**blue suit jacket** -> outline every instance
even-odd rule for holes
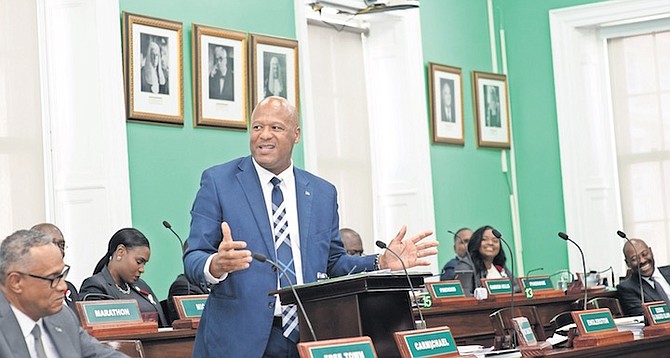
[[[192,219],[187,251],[184,257],[185,272],[192,282],[204,282],[204,265],[208,257],[216,252],[221,239],[221,221],[229,223],[234,240],[246,241],[248,250],[276,260],[272,231],[259,179],[250,156],[210,168],[203,172],[200,189],[196,196],[191,213]],[[233,272],[222,282],[213,286],[199,324],[193,355],[197,357],[229,356],[234,357],[262,357],[269,338],[274,314],[275,297],[267,294],[277,288],[277,274],[269,264],[253,261],[248,269]],[[331,277],[345,275],[351,271],[373,270],[374,256],[361,257],[347,256],[339,235],[339,217],[337,211],[337,195],[335,187],[326,181],[300,169],[294,169],[303,277],[304,282],[316,281],[317,272],[326,273]]]

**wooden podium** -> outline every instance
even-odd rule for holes
[[[401,357],[394,340],[394,332],[415,329],[407,277],[402,273],[387,273],[362,273],[296,286],[295,289],[311,322],[318,340],[366,336],[371,337],[379,357]],[[301,342],[314,341],[302,313],[298,308],[299,316],[300,338]],[[270,293],[278,293],[282,304],[297,304],[291,288],[284,288]],[[425,274],[409,273],[413,288],[423,287]]]

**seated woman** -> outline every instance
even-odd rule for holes
[[[91,277],[87,278],[82,284],[79,295],[82,300],[117,299],[135,299],[138,303],[140,311],[143,315],[147,314],[157,316],[159,326],[167,326],[168,324],[160,303],[150,287],[140,278],[150,257],[150,247],[147,239],[139,230],[132,228],[125,228],[116,232],[109,241],[107,252],[98,263]]]
[[[455,271],[463,273],[474,273],[469,275],[462,275],[461,281],[463,289],[466,294],[472,295],[476,286],[478,287],[481,278],[491,279],[495,278],[512,277],[511,273],[505,265],[506,261],[505,253],[500,244],[500,240],[493,235],[492,227],[487,225],[479,228],[472,235],[468,244],[468,250],[472,259],[472,263],[466,260],[462,260],[457,265]],[[520,288],[515,281],[514,286],[515,292],[520,292]]]

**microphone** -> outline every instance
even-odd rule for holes
[[[80,301],[87,301],[89,297],[101,298],[106,299],[117,300],[117,298],[107,294],[91,292],[84,295],[82,300]]]
[[[619,230],[618,229],[617,234],[618,236],[626,240],[630,245],[633,249],[637,258],[639,259],[640,257],[638,253],[636,248],[631,241],[623,231]],[[644,304],[644,295],[642,281],[641,275],[639,271],[639,262],[638,260],[638,265],[637,272],[639,284],[641,304]]]
[[[299,309],[300,309],[307,324],[313,339],[317,342],[317,338],[314,331],[311,323],[308,317],[301,301],[296,291],[294,286],[285,270],[279,265],[265,256],[259,253],[252,253],[252,257],[256,260],[263,263],[267,262],[275,268],[279,270],[286,278],[292,291],[298,305]]]
[[[545,270],[544,269],[543,267],[538,267],[540,268],[535,268],[530,270],[526,272],[525,276],[527,277],[533,272]]]
[[[580,246],[574,241],[568,237],[568,235],[563,232],[559,232],[558,235],[562,240],[568,241],[574,244],[578,249],[581,255],[582,262],[584,275],[583,274],[584,296],[584,304],[583,309],[587,311],[587,299],[588,295],[587,284],[587,274],[584,255],[582,250]]]
[[[507,247],[510,253],[511,263],[510,277],[511,293],[511,301],[510,306],[512,319],[514,316],[514,295],[515,291],[514,286],[514,256],[510,246],[502,236],[500,232],[496,229],[492,227],[492,232],[495,237],[504,243]],[[517,343],[516,331],[512,335],[513,339],[512,344],[512,348],[516,347]]]
[[[456,233],[451,230],[446,231],[453,235],[458,239],[460,243],[462,243],[466,245],[466,255],[472,268],[473,268],[473,275],[475,283],[475,288],[477,288],[481,287],[481,284],[478,273],[474,268],[474,263],[470,254],[469,250],[467,246],[468,246],[460,236]]]
[[[378,248],[384,249],[393,254],[400,262],[403,268],[404,273],[406,277],[411,290],[414,301],[416,303],[421,322],[421,328],[425,328],[425,322],[421,307],[418,301],[409,275],[403,260],[399,255],[392,250],[382,241],[379,240],[375,243]]]
[[[175,235],[178,240],[180,244],[180,248],[183,256],[185,247],[184,246],[183,242],[179,235],[173,230],[171,224],[166,220],[165,219],[162,223],[164,227],[168,229]],[[190,281],[188,277],[186,277],[187,285],[187,292],[191,293],[192,292],[190,288]]]
[[[173,230],[171,225],[168,221],[164,220],[162,223],[164,227],[168,229],[175,235],[178,240],[179,241],[181,250],[182,250],[182,255],[184,250],[184,245],[182,240],[178,234]]]

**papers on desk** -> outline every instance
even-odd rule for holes
[[[644,316],[632,316],[634,317],[629,317],[615,318],[614,321],[617,327],[618,331],[630,331],[634,334],[634,339],[640,339],[643,335],[643,328],[645,327],[644,320]]]
[[[567,336],[555,333],[554,332],[553,336],[546,339],[546,342],[550,343],[553,346],[555,346],[562,343],[567,341],[568,339],[568,337]]]
[[[480,345],[467,345],[465,346],[459,346],[458,349],[460,355],[474,355],[479,358],[489,357],[498,358],[509,358],[522,357],[521,352],[517,349],[510,349],[493,351],[493,347],[484,348],[484,347]]]

